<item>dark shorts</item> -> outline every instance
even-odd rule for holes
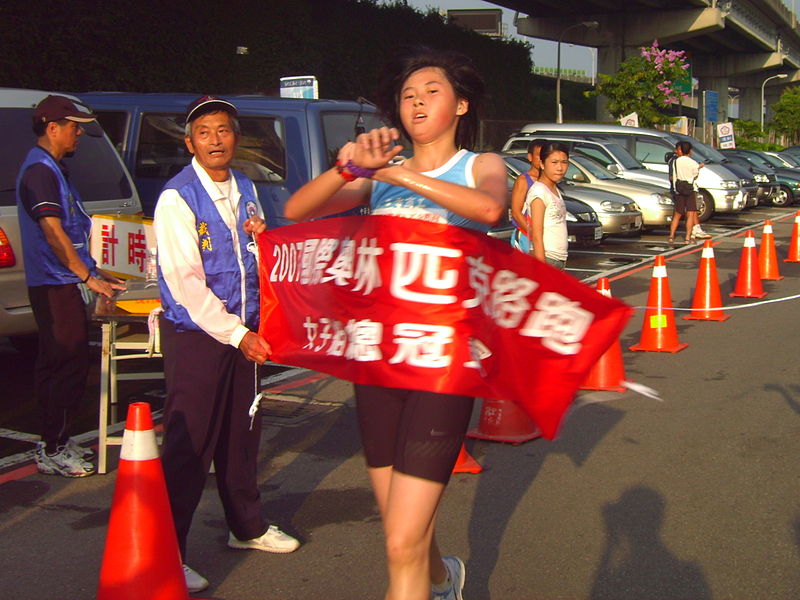
[[[684,214],[688,211],[697,211],[696,197],[695,194],[684,195],[674,194],[673,196],[675,213]]]
[[[474,402],[474,397],[355,384],[358,419],[366,461],[369,467],[376,468],[390,466],[402,473],[446,484],[449,479],[458,456],[470,420]]]

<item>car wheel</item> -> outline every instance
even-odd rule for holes
[[[791,191],[787,186],[781,185],[778,191],[772,199],[772,206],[788,206],[794,202],[794,197]]]
[[[709,194],[703,191],[699,191],[696,195],[696,201],[698,212],[698,221],[701,223],[706,221],[714,214],[714,204],[713,200]]]

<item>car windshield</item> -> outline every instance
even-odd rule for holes
[[[692,158],[699,162],[702,162],[706,164],[717,163],[726,160],[725,156],[715,149],[689,136],[678,134],[676,136],[679,140],[688,142],[692,144]]]
[[[766,153],[760,153],[756,155],[763,160],[773,167],[783,168],[786,166],[781,161],[781,160],[776,157]]]
[[[778,153],[778,157],[785,162],[789,166],[793,168],[800,167],[800,163],[791,155],[782,151],[781,153]]]
[[[63,160],[83,202],[87,202],[128,198],[132,197],[132,190],[120,160],[104,137],[103,131],[96,122],[80,124],[85,133],[81,136],[78,148],[74,155]],[[0,169],[0,206],[13,206],[16,202],[15,192],[17,172],[28,152],[38,142],[31,128],[31,108],[2,108],[0,112],[0,125],[10,138]]]
[[[530,169],[530,163],[525,159],[514,156],[505,156],[504,159],[507,165],[511,167],[513,171],[516,171],[515,175],[519,175],[525,172]]]
[[[609,180],[618,179],[618,177],[606,169],[599,163],[585,156],[575,156],[570,159],[582,168],[598,179],[603,180]]]
[[[630,170],[641,169],[645,169],[644,165],[633,156],[622,146],[616,143],[606,143],[604,146],[619,162],[624,168]]]
[[[753,154],[748,154],[745,155],[746,160],[752,164],[760,167],[765,168],[771,171],[774,169],[774,166],[764,159],[761,155]]]

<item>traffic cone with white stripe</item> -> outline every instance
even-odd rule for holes
[[[734,292],[729,294],[731,297],[762,298],[767,295],[763,290],[755,244],[755,239],[752,230],[748,230],[745,235],[738,273]]]
[[[686,320],[724,321],[730,317],[722,311],[722,302],[712,242],[706,239],[702,250],[700,264],[696,284],[691,313],[682,319]]]
[[[112,504],[105,549],[98,586],[97,600],[185,600],[189,598],[160,459],[149,404],[138,402],[130,404],[122,444],[117,477]]]
[[[675,353],[680,351],[688,346],[688,344],[679,342],[675,322],[665,260],[663,256],[658,255],[655,259],[646,309],[640,339],[640,343],[630,347],[631,351],[653,351]]]
[[[783,279],[779,272],[773,229],[771,220],[766,220],[764,224],[758,255],[760,275],[761,279],[775,281]]]
[[[617,338],[593,366],[585,382],[581,385],[581,389],[623,392],[627,389],[623,384],[625,380],[625,376],[622,353],[620,343]],[[610,283],[608,277],[601,277],[597,283],[597,292],[606,297],[611,297]]]
[[[800,211],[797,211],[795,215],[794,224],[790,244],[788,257],[783,262],[800,263]]]

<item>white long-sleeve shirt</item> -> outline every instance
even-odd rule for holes
[[[243,316],[229,313],[223,300],[217,297],[207,285],[199,247],[199,238],[195,216],[176,189],[164,189],[158,200],[154,217],[154,226],[157,242],[159,264],[165,281],[175,301],[186,309],[193,322],[219,342],[237,347],[249,329],[243,324]],[[237,226],[238,204],[241,198],[235,178],[231,176],[229,198],[224,194],[194,157],[191,164],[222,218],[232,233],[233,246],[240,268],[244,274],[244,266],[238,241],[240,235],[245,235]],[[263,218],[262,208],[257,202],[258,214]],[[243,296],[242,311],[245,305]],[[255,185],[253,191],[257,196]]]

